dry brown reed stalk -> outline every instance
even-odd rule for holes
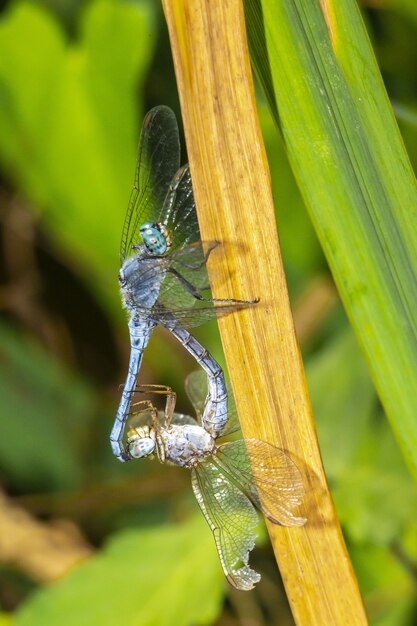
[[[309,519],[303,528],[284,528],[268,523],[268,529],[296,623],[305,626],[359,626],[367,623],[356,579],[346,549],[324,474],[300,355],[296,340],[279,249],[268,166],[257,115],[246,37],[243,10],[240,0],[163,0],[173,55],[200,226],[203,240],[218,240],[225,244],[225,255],[216,259],[216,274],[212,278],[214,297],[261,298],[261,304],[218,321],[244,437],[260,438],[288,451],[303,473],[307,494],[300,513]]]

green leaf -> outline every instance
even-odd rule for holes
[[[380,9],[393,9],[399,13],[403,13],[405,17],[417,23],[417,6],[414,0],[384,0],[384,2]]]
[[[71,571],[65,579],[35,594],[17,614],[13,622],[14,626],[27,626],[35,624],[69,626],[76,624],[87,624],[91,626],[114,626],[120,624],[128,626],[182,626],[212,624],[216,619],[221,609],[225,582],[211,533],[203,518],[199,515],[180,525],[167,525],[139,531],[131,530],[123,531],[114,536],[101,553]]]
[[[417,493],[415,485],[408,474],[403,460],[385,420],[382,415],[373,418],[368,424],[367,431],[359,442],[359,448],[353,462],[347,467],[333,490],[333,494],[339,518],[350,538],[360,542],[366,541],[387,546],[396,541],[413,521],[417,507]]]
[[[306,284],[326,268],[326,264],[321,249],[310,221],[305,211],[304,204],[290,167],[284,145],[277,131],[271,115],[265,105],[259,103],[258,112],[266,148],[271,176],[272,188],[275,204],[277,222],[279,226],[280,243],[290,295],[299,292]]]
[[[401,538],[401,547],[404,551],[408,558],[415,563],[417,563],[417,522],[414,514],[412,523],[408,527]]]
[[[133,182],[140,119],[144,113],[135,97],[144,80],[152,49],[153,22],[149,7],[143,3],[120,3],[109,0],[95,0],[84,10],[79,41],[67,42],[59,24],[39,5],[24,2],[12,6],[3,15],[0,24],[0,124],[5,131],[0,138],[0,157],[9,174],[43,214],[44,222],[56,240],[69,252],[85,279],[115,304],[121,224]]]
[[[417,424],[415,408],[417,387],[417,230],[411,226],[417,222],[417,191],[415,179],[406,153],[357,7],[353,0],[314,2],[307,0],[247,0],[246,7],[252,58],[261,83],[280,123],[290,162],[352,324],[366,357],[373,379],[407,463],[417,480]]]
[[[392,102],[393,108],[395,112],[407,150],[414,168],[415,170],[417,166],[417,108],[415,105],[409,106],[396,102]]]
[[[349,551],[364,598],[371,626],[408,626],[414,622],[413,618],[416,608],[415,592],[412,577],[388,549],[365,544],[361,545],[349,545]]]
[[[351,540],[388,545],[400,536],[409,526],[417,509],[417,489],[408,474],[403,460],[385,418],[378,410],[375,393],[365,361],[350,330],[346,330],[330,341],[322,351],[308,361],[306,370],[325,469],[332,486],[332,492],[340,521]]]
[[[95,406],[94,398],[88,387],[64,370],[59,364],[32,341],[18,336],[5,326],[0,325],[0,449],[1,467],[14,487],[37,490],[77,487],[82,480],[81,469],[82,452],[80,444],[83,440]]]
[[[327,475],[331,481],[337,480],[352,466],[362,438],[365,436],[376,402],[375,392],[365,363],[352,332],[348,328],[330,340],[320,352],[308,360],[306,366],[307,380],[316,421],[320,446]]]

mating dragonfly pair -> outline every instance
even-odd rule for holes
[[[260,576],[248,567],[248,554],[254,545],[254,529],[258,522],[254,504],[272,521],[287,526],[301,526],[306,520],[292,514],[292,508],[300,503],[303,487],[298,469],[283,451],[255,439],[240,440],[217,446],[216,439],[237,430],[238,424],[235,412],[228,404],[228,393],[222,369],[209,353],[187,330],[209,320],[255,304],[258,300],[213,299],[204,295],[209,289],[206,261],[218,242],[201,243],[188,164],[180,169],[180,149],[178,128],[174,113],[168,107],[160,106],[149,111],[143,122],[134,185],[123,225],[119,279],[123,302],[128,312],[131,350],[128,372],[110,439],[113,452],[122,462],[155,454],[159,460],[191,469],[193,491],[213,533],[222,565],[229,582],[239,589],[251,589]],[[157,324],[166,327],[194,357],[203,370],[187,379],[187,391],[195,407],[197,419],[175,413],[175,394],[161,386],[158,391],[167,394],[166,411],[160,415],[148,400],[132,406],[133,395],[137,389],[137,378],[145,349]]]

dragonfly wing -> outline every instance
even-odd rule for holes
[[[210,460],[205,460],[193,469],[191,475],[194,493],[200,507],[213,533],[220,560],[226,577],[231,584],[238,589],[249,590],[260,580],[260,575],[248,566],[249,552],[254,548],[256,535],[255,530],[259,521],[255,508],[245,494],[223,474],[221,470]]]
[[[132,246],[141,242],[139,230],[140,225],[146,222],[157,222],[171,182],[179,167],[180,161],[180,149],[178,128],[175,116],[172,110],[165,106],[158,106],[149,111],[144,120],[140,137],[134,184],[125,217],[122,233],[120,255],[122,263],[132,252]]]
[[[185,381],[185,388],[187,395],[193,406],[196,412],[197,417],[199,421],[203,412],[208,392],[207,374],[202,370],[197,370],[188,375]]]
[[[292,512],[293,508],[301,504],[301,499],[305,492],[300,472],[294,463],[284,451],[263,441],[255,439],[246,439],[226,443],[219,447],[216,455],[213,459],[227,474],[231,475],[256,506],[260,508],[268,519],[275,523],[285,526],[302,526],[306,522],[306,518],[298,517]]]
[[[183,414],[174,413],[173,418],[172,416],[171,424],[182,425],[197,425],[197,423],[195,419],[190,416]]]
[[[152,415],[150,410],[143,411],[137,412],[132,411],[129,417],[129,423],[128,421],[129,428],[136,428],[144,426],[153,426]],[[190,416],[184,414],[174,413],[171,420],[171,424],[182,425],[196,425],[197,423],[195,419]],[[165,427],[166,417],[164,411],[158,411],[158,420],[161,427]]]
[[[229,435],[236,432],[240,430],[240,424],[235,403],[233,393],[230,385],[228,384],[226,385],[228,396],[228,419],[226,424],[223,430],[220,435],[221,437]]]
[[[172,250],[180,248],[190,243],[195,242],[200,240],[200,234],[196,211],[191,179],[191,175],[188,164],[180,168],[175,174],[170,184],[163,204],[160,212],[158,221],[164,223],[167,227],[172,239]]]
[[[191,308],[172,308],[168,310],[164,307],[155,306],[152,310],[152,314],[160,323],[168,328],[176,322],[183,327],[188,329],[196,327],[214,319],[219,318],[247,307],[249,305],[227,304],[220,304],[214,305],[204,304],[200,305],[197,305]]]
[[[205,297],[211,297],[209,290],[209,281],[206,266],[207,253],[204,248],[212,249],[212,243],[204,244],[200,241],[198,241],[171,252],[164,258],[168,264],[168,270],[159,291],[158,300],[159,304],[169,309],[178,308],[192,308],[197,303],[197,299],[194,294]]]
[[[143,309],[143,313],[151,316],[164,325],[170,320],[175,320],[184,327],[194,327],[221,316],[248,306],[247,304],[234,303],[214,304],[210,302],[199,301],[191,294],[189,284],[198,285],[197,281],[193,283],[187,282],[187,278],[180,279],[171,272],[172,262],[170,256],[156,257],[149,257],[141,258],[136,271],[129,279],[130,289],[133,293],[137,292],[142,293],[147,285],[150,290],[157,290],[157,298],[156,303],[148,308],[136,304],[137,311]],[[195,273],[201,276],[201,270]],[[206,284],[207,278],[201,280]],[[199,286],[195,292],[200,293]],[[187,270],[189,275],[192,270]]]
[[[203,412],[208,392],[208,387],[207,376],[205,372],[201,370],[196,370],[189,375],[185,381],[185,389],[188,396],[195,409],[199,421]],[[240,424],[238,418],[233,395],[230,385],[227,385],[228,401],[228,420],[224,429],[220,436],[225,436],[234,433],[240,429]]]
[[[256,302],[250,302],[229,300],[212,302],[206,264],[207,259],[211,251],[220,245],[216,242],[207,242],[195,241],[173,250],[164,257],[151,259],[159,270],[159,264],[164,270],[163,279],[160,283],[157,302],[153,308],[153,315],[156,319],[166,311],[171,312],[183,326],[190,327],[198,326],[209,320],[252,305]]]
[[[152,414],[150,410],[142,410],[136,413],[132,404],[132,410],[129,415],[129,419],[128,424],[129,428],[136,428],[144,426],[153,426]],[[163,411],[158,411],[158,420],[161,426],[163,426],[165,422],[165,415]]]

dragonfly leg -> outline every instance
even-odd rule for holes
[[[141,414],[149,411],[151,416],[152,424],[156,434],[159,434],[160,430],[160,424],[158,416],[158,412],[156,408],[150,400],[143,400],[138,402],[133,405],[135,407],[140,406],[144,407],[138,411],[135,411],[134,415]]]
[[[131,447],[138,439],[147,438],[154,439],[156,452],[159,459],[162,463],[165,461],[165,452],[160,432],[160,423],[158,417],[158,412],[156,408],[150,400],[142,400],[131,405],[134,410],[131,414],[133,418],[144,413],[150,413],[152,424],[152,430],[148,424],[140,426],[132,426],[129,430],[127,436],[127,447],[124,455],[130,460],[138,457],[131,454]]]
[[[186,269],[188,269],[196,271],[200,269],[204,266],[205,266],[210,255],[213,250],[219,245],[219,241],[213,241],[215,242],[211,242],[207,249],[207,251],[204,255],[202,261],[199,263],[194,265],[185,263],[183,262],[177,257],[176,262]]]
[[[136,387],[136,391],[140,393],[149,393],[161,395],[166,395],[165,418],[165,428],[169,427],[171,421],[174,413],[176,401],[176,394],[170,387],[162,385],[154,384],[144,384]]]
[[[156,408],[150,400],[143,400],[131,405],[134,407],[139,406],[143,406],[144,408],[134,413],[136,415],[149,411],[150,411],[153,428],[155,435],[157,456],[161,463],[165,463],[165,450],[161,436],[161,426],[158,415],[158,412]],[[132,438],[138,432],[134,427],[129,432]],[[164,387],[161,385],[143,385],[142,388],[151,387]],[[172,392],[170,397],[174,396],[174,407],[175,405],[176,393]],[[155,391],[155,393],[164,393],[164,391]],[[169,387],[166,387],[166,389],[171,391]],[[140,388],[138,392],[142,392]],[[147,391],[143,392],[147,394]],[[165,414],[165,420],[166,418],[166,412]]]
[[[153,423],[155,422],[155,417],[158,421],[157,410],[150,400],[141,400],[131,405],[131,409],[130,416],[134,418],[136,416],[148,412],[151,414],[151,418]],[[158,423],[159,425],[159,420]]]
[[[259,302],[259,298],[252,300],[226,299],[218,299],[204,298],[194,286],[176,270],[171,267],[167,271],[174,275],[186,290],[197,300],[204,302],[218,303],[253,304]]]
[[[185,329],[178,324],[174,318],[164,321],[164,325],[193,356],[207,374],[208,380],[208,392],[201,420],[203,428],[215,438],[221,435],[227,423],[228,419],[227,402],[228,396],[223,372],[220,366],[204,347]]]

